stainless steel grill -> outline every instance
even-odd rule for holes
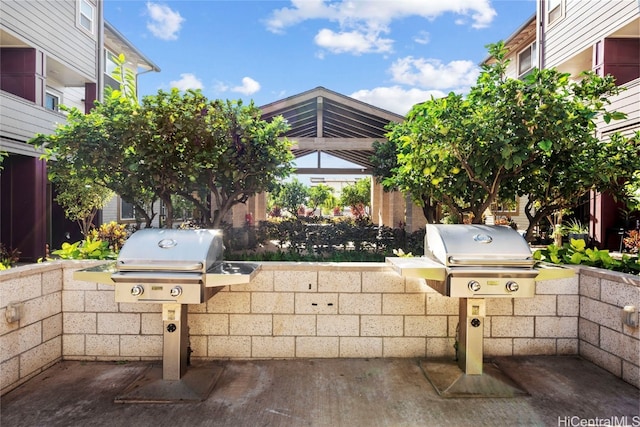
[[[182,381],[187,371],[189,352],[187,305],[204,303],[224,286],[249,283],[259,269],[259,264],[223,261],[222,230],[209,230],[144,229],[136,232],[126,241],[115,264],[105,265],[78,271],[73,277],[77,279],[102,283],[115,284],[115,301],[122,303],[161,303],[163,326],[163,359],[161,379],[152,380],[147,376],[140,378],[128,388],[131,399],[124,397],[115,400],[140,402],[157,401],[194,400],[192,387]],[[195,385],[198,391],[195,401],[205,398],[217,377],[205,373],[196,377],[198,384],[202,378],[208,378],[209,385]]]
[[[529,245],[518,232],[508,227],[481,225],[456,225],[430,224],[426,226],[425,247],[425,256],[436,262],[445,272],[445,280],[429,280],[428,284],[443,295],[464,298],[490,297],[495,298],[504,297],[508,298],[533,297],[535,293],[535,278],[539,272],[533,268],[534,262]]]
[[[533,267],[534,263],[529,245],[519,233],[509,227],[481,225],[437,225],[431,224],[426,227],[425,244],[425,255],[440,264],[445,270],[445,281],[428,280],[428,284],[443,295],[460,298],[457,354],[460,368],[468,375],[481,375],[483,371],[483,336],[486,307],[485,297],[512,298],[533,297],[535,293],[535,279],[537,272]]]
[[[117,272],[112,274],[111,278],[115,283],[115,302],[145,302],[197,304],[207,301],[215,291],[212,287],[206,288],[206,273],[222,262],[223,251],[222,234],[220,230],[143,229],[135,233],[127,240],[120,253],[116,265]]]
[[[478,376],[483,375],[483,341],[484,321],[486,314],[486,298],[526,298],[535,296],[535,281],[551,277],[547,274],[541,275],[540,271],[536,268],[529,245],[519,233],[511,228],[502,226],[428,224],[426,228],[425,243],[425,256],[413,258],[386,258],[402,276],[424,278],[429,286],[443,295],[459,298],[459,316],[457,350],[458,365],[465,375]],[[474,391],[467,390],[461,395],[474,395]],[[468,379],[464,384],[477,384]]]

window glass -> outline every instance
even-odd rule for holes
[[[93,33],[94,11],[94,6],[86,0],[80,0],[80,10],[79,23],[83,28],[92,33]]]
[[[505,200],[501,199],[491,204],[491,211],[495,213],[508,214],[517,214],[519,209],[519,203],[517,199],[512,200],[510,199]]]
[[[105,74],[109,76],[112,76],[114,70],[116,69],[117,65],[115,61],[116,56],[111,52],[107,50],[105,50]]]
[[[49,110],[56,111],[60,110],[59,109],[59,97],[51,93],[47,92],[46,94],[45,103],[45,108]]]
[[[134,209],[134,205],[121,199],[120,202],[120,219],[125,220],[130,220],[135,219]]]
[[[548,23],[552,23],[560,17],[562,13],[561,0],[549,0],[547,1],[548,13]]]
[[[534,42],[518,54],[518,73],[519,77],[521,77],[533,68],[537,66],[536,50],[536,46],[535,42]]]

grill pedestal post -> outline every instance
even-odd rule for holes
[[[444,360],[429,360],[421,362],[420,364],[425,375],[435,388],[439,395],[446,397],[509,397],[527,395],[524,390],[492,363],[483,364],[483,344],[484,322],[486,314],[486,300],[482,298],[459,298],[459,325],[457,346],[457,362]]]
[[[459,328],[458,351],[458,364],[465,374],[470,375],[482,375],[483,371],[483,340],[484,320],[486,313],[486,306],[484,298],[459,298]]]
[[[189,342],[188,335],[188,305],[176,303],[162,303],[163,334],[163,354],[162,367],[156,366],[151,366],[135,379],[122,393],[113,400],[117,403],[143,403],[194,402],[204,401],[208,396],[224,370],[224,365],[216,364],[187,369],[188,349]]]
[[[187,304],[168,303],[162,304],[163,330],[163,380],[179,380],[186,372],[187,368],[188,346],[188,325],[187,318],[188,308]]]

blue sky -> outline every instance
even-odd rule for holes
[[[190,0],[170,1],[104,0],[104,17],[144,54],[161,68],[161,73],[148,73],[139,78],[139,95],[155,94],[159,89],[180,88],[200,88],[208,98],[253,100],[258,107],[320,86],[403,115],[416,103],[454,91],[465,92],[476,80],[479,64],[487,55],[486,45],[507,38],[535,13],[535,0],[356,0],[346,1],[302,0],[286,1]]]

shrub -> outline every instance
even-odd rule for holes
[[[71,244],[66,242],[62,244],[62,248],[52,252],[52,255],[56,256],[62,259],[95,259],[99,260],[116,259],[118,254],[109,247],[109,242],[105,240],[93,240],[89,237],[85,240],[79,241]]]
[[[638,254],[640,250],[640,231],[636,230],[632,230],[628,232],[628,237],[624,237],[623,241],[626,251],[633,254]]]
[[[0,243],[0,270],[5,270],[10,268],[17,263],[19,259],[20,253],[17,249],[7,249],[4,244]]]
[[[124,244],[124,243],[128,237],[128,233],[125,225],[119,224],[113,221],[103,224],[97,229],[92,229],[87,237],[94,241],[100,240],[102,241],[106,241],[108,246],[113,252],[118,253]]]
[[[292,260],[345,261],[365,261],[384,260],[384,256],[392,256],[392,249],[399,249],[419,255],[424,254],[424,228],[408,235],[403,227],[395,228],[374,225],[368,217],[330,218],[313,216],[294,218],[272,218],[266,221],[260,221],[257,227],[249,230],[249,246],[243,246],[238,242],[225,243],[228,253],[225,258],[234,257],[253,258],[253,260],[269,260],[265,257],[277,257],[271,260],[283,260],[284,254]],[[277,250],[268,255],[260,250],[250,252],[263,252],[253,255],[242,253],[243,250],[254,249],[259,245],[263,246],[271,241],[277,246]],[[240,230],[246,235],[247,231],[245,227]]]
[[[535,260],[558,264],[584,265],[607,269],[636,275],[640,274],[640,264],[637,256],[633,257],[623,254],[620,259],[616,259],[611,256],[608,250],[602,250],[587,248],[584,240],[580,239],[570,239],[570,242],[559,246],[555,244],[548,245],[545,249],[536,250],[533,255]]]

